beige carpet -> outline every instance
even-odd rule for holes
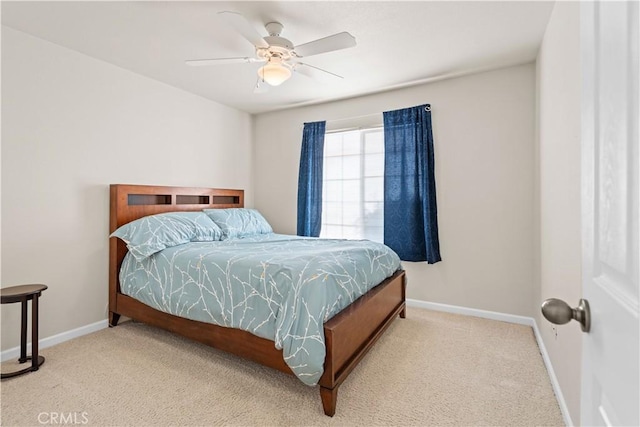
[[[39,421],[52,421],[49,413],[75,414],[75,422],[88,421],[89,425],[378,425],[505,425],[564,425],[531,328],[495,321],[409,308],[407,319],[397,319],[372,350],[340,388],[336,415],[332,419],[323,414],[318,389],[306,386],[295,378],[142,324],[129,322],[43,350],[47,361],[38,372],[1,382],[2,425],[40,425]]]

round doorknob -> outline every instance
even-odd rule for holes
[[[565,301],[556,298],[552,298],[544,301],[541,308],[543,316],[552,323],[557,324],[565,324],[569,322],[573,319],[577,321],[581,324],[581,328],[583,332],[589,332],[590,328],[590,312],[589,305],[587,300],[581,299],[577,308],[571,308]]]

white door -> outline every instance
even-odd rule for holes
[[[638,105],[640,86],[638,58],[640,12],[637,1],[623,2],[581,2],[581,31],[583,86],[582,97],[583,259],[583,297],[589,301],[591,310],[591,332],[583,335],[581,425],[640,425],[639,367],[640,363],[639,288],[640,240],[638,203],[640,190],[638,181],[639,163],[638,135],[639,113]]]

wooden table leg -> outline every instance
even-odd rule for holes
[[[21,303],[21,335],[20,354],[19,363],[24,363],[28,360],[27,355],[27,311],[28,307],[27,303],[28,301],[26,297]]]
[[[31,357],[32,361],[32,370],[36,372],[39,368],[38,345],[38,317],[39,309],[38,305],[39,295],[35,294],[32,301],[32,353]]]

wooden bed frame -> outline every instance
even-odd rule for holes
[[[323,375],[319,381],[321,398],[325,414],[332,417],[335,412],[338,388],[341,384],[396,317],[405,318],[405,275],[403,271],[399,271],[372,289],[324,324],[326,351]],[[283,360],[282,350],[277,350],[273,342],[242,330],[223,327],[179,317],[156,310],[120,292],[119,270],[127,250],[126,245],[119,239],[111,237],[109,249],[109,323],[111,327],[116,326],[121,315],[164,329],[292,375],[292,372]],[[244,190],[128,185],[114,184],[110,186],[110,234],[122,225],[144,216],[175,211],[197,211],[206,208],[244,208]]]

